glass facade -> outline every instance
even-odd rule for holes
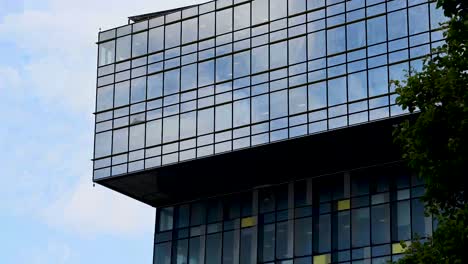
[[[395,104],[394,88],[388,85],[389,80],[401,79],[409,67],[420,68],[424,56],[430,53],[430,49],[443,43],[442,31],[438,30],[444,17],[434,4],[423,0],[348,0],[219,0],[181,10],[100,33],[99,42],[94,165],[94,179],[97,180],[216,154],[400,115],[405,113]],[[369,210],[358,210],[348,215],[343,211],[333,223],[347,232],[345,226],[354,225],[359,228],[366,226],[373,216]],[[273,253],[267,250],[261,256],[267,261],[273,256],[290,256],[292,245],[286,245]],[[266,241],[272,232],[292,232],[292,225],[273,225],[271,231],[264,231]],[[369,243],[366,238],[353,237],[349,243],[334,245],[339,248]],[[222,261],[237,262],[242,255],[231,257],[223,246]],[[250,240],[252,233],[231,233],[239,239]],[[211,256],[218,258],[217,243],[213,243]],[[192,263],[201,262],[203,257],[186,259]],[[327,245],[316,245],[320,251],[326,252]],[[187,247],[182,243],[176,248],[184,251]],[[239,246],[233,244],[231,250],[239,250]],[[326,214],[321,221],[328,223]],[[320,232],[326,232],[328,227],[324,226]],[[411,205],[400,205],[405,209]]]
[[[398,259],[403,252],[400,243],[417,237],[423,239],[431,235],[434,227],[432,217],[424,215],[424,206],[420,199],[424,192],[424,184],[398,167],[380,167],[376,168],[342,173],[292,182],[219,197],[201,200],[185,204],[157,209],[154,264],[171,264],[202,263],[225,264],[286,263],[290,264],[363,263],[384,264],[388,261]]]

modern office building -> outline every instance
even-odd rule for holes
[[[443,21],[443,13],[425,0],[218,0],[188,7],[130,17],[129,24],[99,33],[99,41],[94,166],[93,181],[157,208],[154,245],[154,263],[158,264],[361,263],[383,264],[402,255],[401,241],[409,241],[417,235],[423,238],[431,234],[434,222],[423,214],[424,206],[419,199],[424,192],[424,185],[406,169],[392,140],[393,125],[410,117],[395,104],[394,86],[388,80],[401,80],[409,68],[421,69],[423,57],[429,54],[432,48],[443,43],[439,22]]]

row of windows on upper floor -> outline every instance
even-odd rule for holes
[[[99,53],[99,65],[104,65],[128,59],[132,56],[137,57],[146,54],[178,46],[182,43],[189,43],[198,39],[203,39],[207,37],[202,34],[198,36],[196,27],[197,23],[187,24],[185,31],[183,24],[177,23],[166,26],[166,30],[162,27],[120,38],[100,44]],[[364,23],[360,22],[346,26],[347,30],[357,32],[352,32],[354,36],[362,36],[358,38],[354,38],[356,43],[350,43],[348,49],[355,48],[354,45],[358,46],[363,42],[370,45],[387,39],[387,32],[380,30],[387,27],[386,22],[388,18],[388,39],[393,39],[410,34],[414,34],[432,29],[439,28],[439,23],[444,20],[440,10],[436,9],[434,4],[430,5],[432,11],[429,16],[429,9],[427,4],[424,4],[406,9],[390,13],[379,18],[370,19],[367,24],[368,37],[366,38]],[[342,29],[330,29],[329,49],[328,54],[340,52],[340,46],[333,48],[333,42],[341,43],[346,39],[344,27]],[[318,21],[309,23],[310,27],[309,31],[317,30],[325,26]],[[291,29],[290,35],[306,31],[305,24]],[[231,41],[233,35],[229,34],[221,37],[217,45]],[[239,31],[244,38],[250,36],[250,29]],[[268,24],[258,29],[258,33],[263,33],[268,32]],[[208,41],[205,43],[201,43],[199,48],[203,49],[210,45]],[[222,19],[223,23],[230,20]],[[385,7],[381,10],[385,13]],[[185,48],[189,50],[193,49],[189,47]],[[171,52],[181,52],[172,50]],[[214,23],[208,23],[213,25],[214,30]],[[214,37],[214,31],[211,33]]]

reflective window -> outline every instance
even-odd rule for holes
[[[284,116],[286,116],[288,111],[287,105],[288,105],[287,95],[287,91],[283,90],[284,91],[274,92],[276,93],[271,93],[270,98],[270,108],[271,114],[270,118],[272,119]]]
[[[220,106],[216,107],[216,111],[215,115],[216,119],[215,118],[216,131],[224,130],[227,129],[232,128],[232,104],[227,104]]]
[[[196,113],[195,111],[193,112],[185,113],[180,116],[180,135],[181,139],[186,138],[192,137],[196,136]]]
[[[249,3],[247,4],[246,4],[234,7],[234,30],[245,28],[250,26],[250,3]]]
[[[181,36],[180,31],[181,23],[179,22],[180,23],[176,23],[168,25],[165,28],[165,47],[166,49],[174,47],[180,45],[180,40]]]
[[[345,33],[345,28],[343,27],[337,27],[339,28],[335,28],[327,30],[327,54],[333,54],[345,51],[346,42]]]
[[[206,236],[206,264],[216,264],[221,263],[221,248],[222,242],[221,237],[221,233],[216,233],[218,234],[214,234]]]
[[[233,31],[232,30],[232,8],[229,8],[224,10],[216,12],[216,33],[218,34],[222,34]]]
[[[340,104],[346,102],[347,93],[346,92],[346,80],[345,76],[340,78],[334,79],[328,81],[328,101],[329,105],[333,105]]]
[[[135,79],[131,80],[131,103],[139,102],[145,100],[146,98],[146,77],[142,77]]]
[[[112,153],[115,154],[128,151],[128,128],[121,128],[123,129],[114,130],[113,132],[113,136]]]
[[[352,101],[362,99],[366,97],[367,97],[367,71],[362,71],[364,72],[360,72],[348,75],[348,92],[349,100]]]
[[[180,116],[177,115],[169,117],[163,119],[163,143],[177,140],[179,137],[179,117]]]
[[[275,246],[275,225],[273,224],[268,224],[270,225],[265,225],[261,228],[259,236],[259,259],[262,263],[263,262],[271,261],[275,259],[275,250],[274,252]]]
[[[308,86],[308,100],[309,110],[313,110],[325,107],[327,106],[327,89],[326,82],[322,82],[318,83],[315,83]]]
[[[385,16],[382,16],[367,20],[367,44],[370,45],[386,41],[386,28],[387,30],[386,22],[386,18]]]
[[[163,75],[161,72],[160,74],[150,75],[147,80],[148,89],[147,93],[148,99],[159,97],[163,96],[162,95],[163,87]]]
[[[191,89],[196,88],[197,84],[197,64],[193,64],[191,65],[185,66],[181,68],[181,89],[182,91]]]
[[[260,24],[268,21],[268,0],[256,0],[252,2],[252,25]]]
[[[366,33],[365,27],[365,23],[363,22],[357,22],[359,23],[355,23],[347,25],[347,50],[360,48],[366,45],[366,40],[365,31]]]
[[[398,202],[393,206],[396,207],[392,211],[392,241],[402,241],[411,239],[411,233],[410,210],[410,201],[401,201],[403,202]]]
[[[377,206],[373,206],[371,210],[372,226],[372,243],[377,244],[390,243],[390,209],[389,204],[384,204]]]
[[[130,152],[131,150],[140,149],[144,147],[145,141],[144,143],[145,135],[145,125],[143,124],[139,125],[130,127],[130,135],[129,148]]]
[[[202,252],[201,241],[201,237],[191,237],[189,241],[189,264],[202,264]]]
[[[288,9],[287,4],[287,0],[270,0],[270,20],[275,20],[287,16],[287,11]]]
[[[266,120],[269,118],[269,106],[268,95],[264,95],[260,96],[257,96],[252,98],[252,107],[251,112],[252,110],[252,122],[254,123]]]
[[[242,100],[236,101],[233,104],[233,116],[234,120],[233,121],[234,127],[246,125],[250,123],[250,99],[246,99]]]
[[[293,248],[289,246],[290,241],[290,232],[293,232],[290,228],[291,224],[287,221],[283,222],[277,223],[276,242],[276,258],[281,259],[292,258],[292,254],[291,250]]]
[[[174,247],[175,253],[174,251],[175,257],[175,264],[187,264],[188,258],[188,240],[186,239],[182,239],[184,240],[179,240],[175,241],[176,246]]]
[[[163,208],[159,209],[159,222],[158,231],[162,232],[164,231],[171,230],[173,227],[173,218],[174,212],[173,207],[165,207],[167,208]]]
[[[325,44],[326,42],[325,35],[325,31],[320,31],[314,33],[308,34],[308,58],[310,59],[314,59],[319,58],[325,56],[326,52],[326,48]]]
[[[155,52],[163,49],[164,47],[164,29],[163,27],[159,27],[157,28],[156,28],[149,30],[149,53]]]
[[[180,70],[178,69],[174,69],[176,70],[166,71],[164,74],[164,95],[168,95],[179,92],[180,87],[179,80]]]
[[[147,53],[147,33],[146,31],[141,33],[135,34],[132,37],[132,56],[135,57],[143,55]]]
[[[215,61],[211,60],[210,61],[206,61],[198,64],[198,84],[199,86],[203,86],[214,83],[214,62]]]
[[[288,56],[287,52],[285,52],[287,49],[287,43],[288,42],[285,41],[281,42],[270,45],[270,68],[272,69],[282,67],[287,65],[287,56]]]
[[[97,89],[97,111],[100,111],[108,109],[113,107],[113,91],[114,93],[113,85],[102,87]]]
[[[254,254],[253,255],[254,249],[252,248],[257,246],[254,244],[255,240],[254,240],[256,233],[254,228],[245,228],[241,230],[240,253],[240,263],[243,264],[255,264],[256,260],[253,258]]]
[[[307,111],[307,87],[303,86],[305,87],[295,88],[289,91],[289,115],[295,114]]]
[[[154,249],[155,253],[154,261],[155,263],[166,264],[171,264],[171,242],[168,242],[164,243],[156,244]]]
[[[352,242],[352,247],[360,247],[364,246],[369,245],[370,239],[370,223],[369,208],[362,208],[358,209],[352,210],[351,216]]]
[[[151,146],[161,144],[161,143],[162,124],[161,120],[157,120],[153,121],[147,122],[146,127],[146,146]]]
[[[406,36],[407,34],[407,20],[406,9],[400,11],[389,13],[387,17],[388,21],[388,34],[389,40],[390,40]]]
[[[219,82],[227,80],[232,79],[232,56],[224,56],[226,57],[221,57],[216,59],[216,82]]]
[[[250,74],[250,51],[246,51],[244,52],[238,53],[234,55],[234,76],[235,78],[245,76]]]
[[[328,214],[324,215],[320,215],[314,225],[315,226],[313,234],[314,234],[314,243],[313,241],[314,250],[316,253],[320,253],[327,252],[331,250],[331,221],[330,216],[331,215]]]
[[[387,68],[386,66],[384,67],[377,68],[375,69],[369,70],[369,95],[372,96],[388,93],[388,81]]]
[[[298,37],[300,38],[295,38],[288,41],[289,60],[289,64],[294,64],[308,60],[307,59],[307,54],[306,37]]]
[[[294,244],[294,248],[295,256],[299,256],[310,255],[312,254],[312,217],[307,217],[309,218],[296,219],[294,227],[295,231],[294,236],[295,241]]]
[[[122,60],[129,59],[131,54],[131,36],[126,36],[117,39],[116,48],[116,60],[117,62]]]
[[[411,35],[427,31],[429,30],[429,24],[428,7],[425,3],[424,5],[419,5],[408,9],[409,23],[409,32]]]
[[[334,236],[334,249],[340,250],[349,248],[350,246],[350,231],[351,227],[350,222],[350,211],[348,210],[349,211],[345,211],[339,212],[333,216],[335,219],[334,224],[335,222],[336,228],[333,228]]]
[[[115,41],[109,41],[107,42],[106,42],[99,44],[99,66],[105,65],[107,64],[114,63],[115,59]]]
[[[111,152],[112,132],[110,131],[108,132],[100,133],[96,134],[95,139],[95,158],[106,156],[111,154]]]
[[[306,0],[288,0],[288,9],[289,15],[300,13],[305,11],[306,9]]]
[[[428,237],[432,235],[432,221],[431,217],[425,216],[424,207],[424,203],[419,199],[413,199],[411,202],[411,206],[412,217],[411,215],[412,223],[412,233],[422,238]]]
[[[213,132],[214,128],[214,109],[212,108],[202,110],[198,111],[198,121],[197,125],[198,127],[197,132],[198,130],[198,135],[200,135]]]
[[[129,96],[130,82],[128,81],[124,81],[126,82],[123,82],[115,84],[115,93],[114,106],[117,107],[125,105],[129,103]]]
[[[184,20],[182,23],[182,43],[187,43],[192,42],[197,40],[198,36],[198,18],[192,18],[194,19]]]
[[[268,64],[269,66],[268,60],[269,57],[268,52],[268,46],[264,46],[252,49],[252,73],[255,73],[263,71],[268,70]]]
[[[214,36],[215,24],[214,13],[207,13],[209,14],[201,15],[199,18],[199,39],[204,39],[209,37]]]
[[[222,263],[225,264],[238,264],[239,258],[238,260],[239,240],[239,235],[234,231],[230,231],[228,232],[224,232],[223,238]]]

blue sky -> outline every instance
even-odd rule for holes
[[[21,263],[151,263],[154,213],[154,209],[124,196],[99,186],[93,187],[91,180],[91,168],[94,96],[95,91],[96,39],[99,28],[106,29],[125,24],[127,16],[172,8],[206,1],[175,0],[169,1],[147,0],[79,0],[0,0],[0,121],[0,180],[2,187],[0,193],[0,264]]]

